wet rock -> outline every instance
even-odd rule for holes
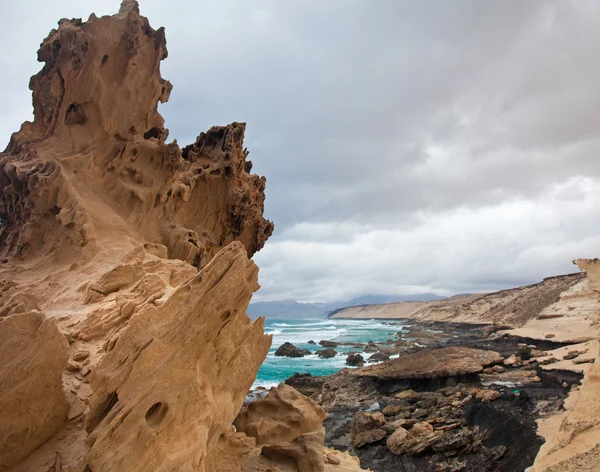
[[[383,351],[378,351],[370,356],[368,359],[368,362],[380,362],[388,360],[390,358],[389,354]]]
[[[380,349],[373,341],[369,341],[366,346],[365,345],[364,351],[368,353],[372,353],[376,352]]]
[[[309,339],[308,344],[315,345],[317,344],[312,340],[310,340]]]
[[[357,353],[349,353],[346,359],[346,364],[351,366],[355,366],[359,367],[364,365],[364,359],[361,354]]]
[[[291,357],[295,358],[299,357],[303,357],[308,354],[312,354],[307,350],[302,350],[297,347],[289,342],[286,342],[280,346],[275,352],[275,356],[282,357]]]
[[[315,352],[316,355],[322,358],[326,359],[335,357],[337,355],[337,351],[331,348],[327,348],[325,349],[319,350]]]
[[[328,340],[320,340],[318,344],[326,348],[334,348],[338,347],[339,343],[337,342],[332,341]]]

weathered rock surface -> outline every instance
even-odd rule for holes
[[[13,465],[33,451],[37,446],[51,437],[62,425],[66,418],[69,406],[64,394],[62,384],[62,373],[66,366],[68,358],[68,344],[66,339],[58,330],[54,321],[46,319],[41,312],[29,312],[16,314],[0,319],[0,357],[2,364],[0,371],[0,470]]]
[[[365,367],[351,372],[350,375],[369,377],[386,380],[419,379],[432,379],[458,376],[482,372],[484,368],[502,362],[503,358],[499,353],[492,351],[485,351],[478,349],[452,347],[433,350],[426,350],[413,354],[386,361],[380,364]]]
[[[303,434],[315,431],[320,429],[323,421],[327,417],[327,413],[311,399],[301,394],[288,385],[282,383],[276,388],[272,388],[266,397],[251,403],[241,411],[234,423],[238,431],[242,431],[247,435],[256,439],[256,445],[274,444],[293,441]]]
[[[350,433],[352,445],[357,448],[363,447],[364,445],[373,443],[381,440],[387,436],[387,432],[383,429],[380,428],[386,424],[386,420],[384,416],[381,412],[370,412],[360,411],[355,414],[352,420]]]
[[[218,254],[197,276],[176,290],[165,303],[158,307],[147,305],[141,315],[134,317],[93,372],[91,380],[93,395],[86,423],[91,448],[86,460],[92,470],[165,470],[193,471],[205,466],[220,437],[229,431],[270,345],[270,336],[263,335],[262,318],[252,323],[244,312],[257,285],[257,267],[248,259],[241,243],[233,243]]]
[[[31,81],[35,119],[15,133],[0,160],[0,469],[12,472],[84,471],[94,472],[189,471],[223,472],[245,469],[245,458],[256,454],[255,439],[235,430],[232,424],[271,344],[260,319],[252,322],[245,313],[252,293],[258,288],[256,266],[248,258],[261,248],[274,229],[263,217],[265,178],[250,174],[252,165],[243,144],[245,125],[241,123],[211,128],[186,147],[166,142],[168,132],[156,106],[168,99],[172,85],[160,76],[160,63],[167,55],[164,29],[154,30],[133,0],[124,0],[118,15],[61,21],[43,42],[37,55],[44,67]],[[359,470],[356,459],[323,448],[322,411],[314,405],[309,422],[294,423],[299,414],[291,405],[286,417],[289,441],[271,445],[269,465],[257,470],[285,470],[291,463],[303,470]],[[295,406],[312,402],[305,398],[293,400]]]

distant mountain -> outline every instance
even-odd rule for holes
[[[294,300],[284,300],[265,302],[259,302],[251,303],[248,308],[248,313],[251,318],[257,318],[263,316],[274,319],[295,318],[313,318],[324,317],[334,310],[345,307],[363,305],[381,304],[408,301],[428,301],[437,300],[445,298],[432,293],[408,295],[367,295],[354,298],[350,300],[329,302],[302,303]]]

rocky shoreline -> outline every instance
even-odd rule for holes
[[[568,349],[568,345],[551,339],[537,340],[519,337],[499,332],[504,326],[434,322],[415,324],[398,339],[371,345],[380,354],[400,353],[400,357],[356,369],[344,369],[333,375],[319,377],[298,373],[284,382],[314,400],[330,415],[324,422],[326,433],[325,446],[359,456],[362,467],[380,472],[393,471],[478,471],[522,471],[531,466],[544,440],[537,433],[537,420],[555,415],[564,410],[563,403],[570,391],[578,389],[582,375],[568,370],[547,370],[542,367],[560,361],[546,353],[556,349]]]

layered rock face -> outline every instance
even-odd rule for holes
[[[257,455],[269,461],[269,466],[289,470],[290,454],[299,454],[296,439],[321,452],[312,470],[325,470],[320,420],[307,437],[291,423],[289,442],[274,445],[273,459],[266,459],[254,438],[237,431],[233,423],[271,343],[260,319],[252,322],[245,313],[252,294],[258,288],[256,267],[249,257],[262,248],[274,225],[263,217],[265,178],[253,174],[243,144],[245,125],[240,123],[212,128],[183,149],[175,142],[166,143],[168,133],[156,105],[168,100],[172,85],[160,76],[160,63],[167,55],[164,29],[153,30],[133,0],[124,0],[118,14],[99,18],[92,14],[88,21],[63,19],[42,43],[37,57],[45,66],[31,81],[35,121],[22,124],[0,159],[0,470],[58,472],[225,471],[242,470],[245,455]],[[298,405],[308,399],[288,392]]]
[[[594,362],[587,372],[581,386],[580,390],[572,393],[567,403],[567,409],[551,429],[548,440],[541,449],[534,464],[528,471],[533,472],[590,472],[598,470],[600,450],[600,355],[597,350],[592,354]],[[574,262],[579,268],[587,273],[590,291],[596,299],[600,302],[600,259],[579,259]],[[598,333],[598,312],[595,312],[593,320],[594,332]]]

